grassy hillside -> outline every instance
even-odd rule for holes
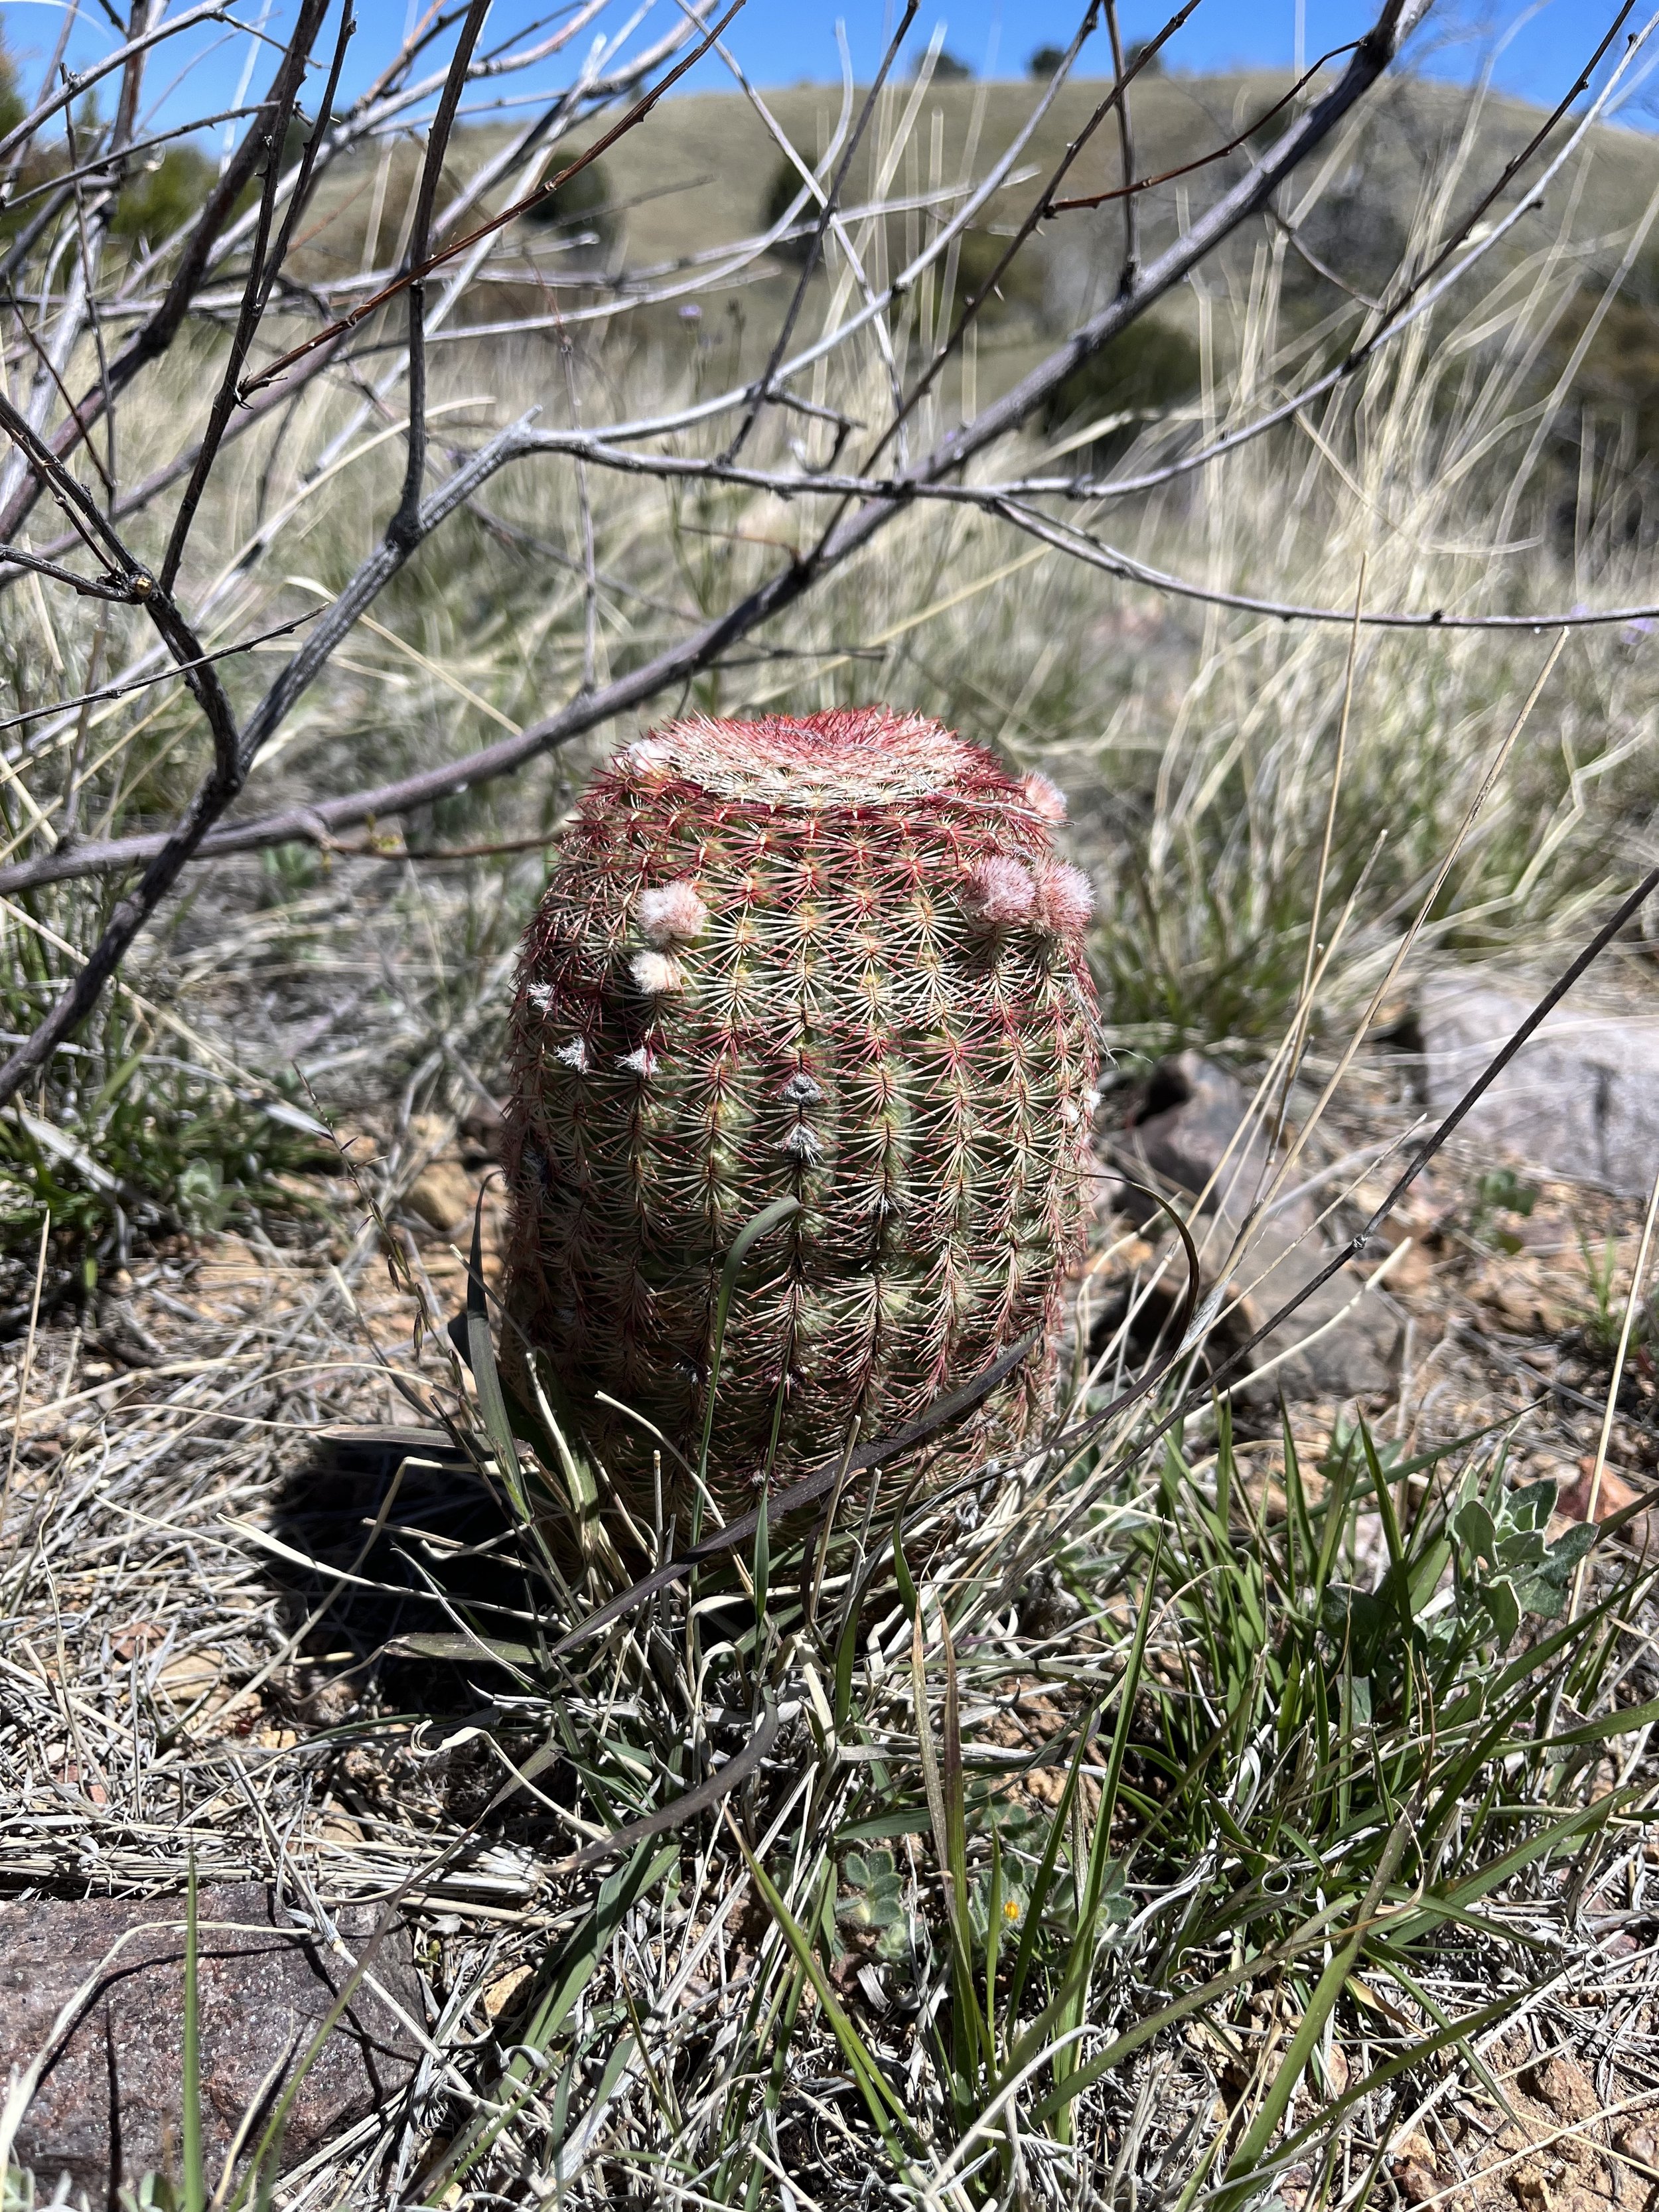
[[[790,166],[756,104],[737,92],[672,98],[601,159],[592,246],[572,246],[569,232],[526,221],[517,226],[518,261],[494,270],[465,313],[492,321],[545,312],[549,295],[593,299],[580,280],[602,270],[621,283],[623,311],[606,325],[608,351],[675,340],[678,305],[709,254],[763,231]],[[1294,328],[1347,331],[1397,267],[1468,126],[1468,97],[1457,88],[1404,80],[1384,87],[1265,216],[1245,228],[1204,276],[1203,291],[1248,292],[1257,253],[1278,246],[1279,311]],[[981,177],[1029,120],[1043,88],[1021,81],[890,87],[849,177],[843,204],[851,210],[881,198],[926,203],[859,232],[859,246],[872,283],[917,252],[965,179]],[[983,316],[975,347],[979,397],[994,397],[1115,288],[1126,238],[1121,203],[1055,216],[1027,245]],[[1610,128],[1595,136],[1571,200],[1526,222],[1500,260],[1508,268],[1551,243],[1571,255],[1588,302],[1659,181],[1659,140]],[[1256,72],[1207,77],[1152,75],[1134,86],[1132,124],[1138,173],[1164,176],[1237,139],[1289,89],[1283,74]],[[378,161],[359,160],[332,179],[314,225],[308,267],[331,278],[395,260],[414,172],[412,150],[389,147]],[[752,259],[712,294],[699,289],[696,342],[710,378],[757,365],[793,294],[798,270],[787,249]],[[1036,129],[1008,185],[989,204],[963,245],[957,278],[960,295],[988,272],[1033,197],[1109,88],[1100,80],[1069,82]],[[1640,410],[1659,346],[1658,287],[1644,257],[1580,380],[1606,410]],[[1256,132],[1237,151],[1135,198],[1139,256],[1149,260],[1241,173],[1264,136]],[[815,84],[763,93],[775,125],[814,167],[835,142],[845,105],[842,88]],[[1492,99],[1477,129],[1480,178],[1489,180],[1536,131],[1542,115],[1522,102]],[[1187,359],[1161,355],[1157,373],[1183,398],[1198,385],[1198,301],[1184,287],[1158,313],[1191,341]],[[1080,155],[1064,191],[1081,198],[1123,181],[1117,130],[1109,121]],[[457,181],[507,143],[507,131],[463,133],[453,160]],[[1562,359],[1590,317],[1587,303],[1545,352],[1546,368]]]

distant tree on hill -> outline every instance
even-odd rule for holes
[[[1034,79],[1045,80],[1054,77],[1065,58],[1065,50],[1055,45],[1045,44],[1032,52],[1027,64],[1028,76]],[[1125,53],[1125,70],[1133,70],[1140,64],[1140,76],[1146,76],[1162,73],[1161,56],[1155,54],[1147,57],[1146,41],[1129,46]]]
[[[941,50],[933,65],[933,82],[936,83],[969,81],[975,74],[971,66],[945,50]],[[912,66],[911,74],[913,77],[920,74],[923,58],[919,56]]]
[[[802,179],[795,164],[784,158],[776,166],[761,210],[760,228],[769,231],[784,216],[802,189]],[[797,266],[804,265],[811,246],[811,227],[817,219],[817,204],[808,199],[796,217],[797,227],[805,227],[800,234],[785,237],[769,250],[775,258]]]
[[[611,183],[603,161],[594,161],[528,210],[524,220],[568,242],[578,260],[603,260],[617,240],[618,226]],[[562,151],[557,167],[563,167],[576,157],[577,149]]]
[[[215,165],[196,147],[187,143],[157,150],[135,162],[120,192],[110,226],[112,235],[127,243],[160,244],[198,215],[216,179]]]
[[[23,119],[24,109],[16,86],[15,67],[8,52],[0,46],[0,134],[8,134]]]

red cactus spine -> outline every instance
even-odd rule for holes
[[[717,1291],[725,1256],[743,1226],[778,1197],[795,1195],[801,1210],[758,1243],[726,1324],[714,1401],[709,1481],[723,1504],[747,1504],[777,1435],[773,1479],[784,1483],[840,1447],[855,1415],[867,1439],[896,1429],[1035,1328],[1051,1333],[1081,1232],[1097,1011],[1080,940],[1091,903],[1087,879],[1054,855],[1050,830],[1064,804],[1046,778],[1012,779],[988,754],[930,722],[872,708],[793,720],[674,724],[622,752],[584,798],[525,942],[513,1027],[508,1362],[542,1352],[611,1474],[634,1486],[651,1463],[648,1436],[594,1399],[600,1391],[641,1413],[691,1458],[704,1421]],[[1042,1399],[1040,1359],[1004,1393],[994,1414],[1003,1432],[1020,1432]]]

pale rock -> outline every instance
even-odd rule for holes
[[[1231,1074],[1190,1050],[1154,1070],[1141,1120],[1120,1134],[1112,1149],[1115,1160],[1131,1176],[1193,1195],[1207,1192],[1194,1232],[1202,1261],[1218,1263],[1269,1176],[1272,1160],[1260,1127],[1235,1145],[1249,1103],[1244,1089]],[[1346,1312],[1364,1278],[1351,1267],[1319,1287],[1250,1354],[1254,1369],[1271,1368],[1260,1387],[1274,1398],[1334,1398],[1378,1394],[1391,1389],[1401,1322],[1399,1310],[1380,1288]],[[1239,1334],[1248,1335],[1328,1265],[1334,1249],[1314,1224],[1322,1193],[1280,1203],[1259,1223],[1231,1272],[1231,1288],[1245,1294]],[[1150,1206],[1128,1193],[1124,1209],[1147,1224],[1155,1218]]]
[[[1571,997],[1542,1024],[1460,1125],[1459,1137],[1493,1149],[1547,1177],[1593,1182],[1622,1195],[1644,1196],[1659,1166],[1659,1012],[1613,1012],[1578,1005]],[[1418,992],[1414,1020],[1396,1035],[1410,1061],[1422,1106],[1437,1120],[1449,1112],[1528,1014],[1534,999],[1473,976],[1444,975],[1425,983]]]

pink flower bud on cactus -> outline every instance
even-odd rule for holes
[[[1071,939],[1079,936],[1093,911],[1094,896],[1091,885],[1080,870],[1063,862],[1042,870],[1036,879],[1033,907],[1038,925],[1057,937]]]
[[[631,975],[637,988],[647,996],[678,990],[683,986],[684,977],[680,966],[673,957],[661,951],[647,950],[634,954],[629,964]]]
[[[1042,819],[1054,823],[1065,820],[1066,813],[1066,801],[1064,794],[1048,775],[1033,770],[1024,778],[1021,787],[1027,804]]]
[[[692,883],[684,879],[641,893],[635,910],[640,931],[652,946],[663,947],[679,942],[692,942],[702,936],[708,924],[708,912]]]
[[[988,925],[1008,926],[1030,920],[1036,892],[1036,882],[1029,868],[1018,860],[999,854],[978,860],[968,872],[961,891],[963,908],[972,917]]]
[[[856,1417],[867,1440],[894,1431],[1033,1331],[1052,1342],[1066,1269],[1080,1247],[1097,1012],[1079,933],[1088,912],[1085,882],[1054,859],[1046,811],[990,755],[926,720],[872,708],[792,720],[678,723],[625,750],[593,782],[561,843],[545,896],[525,939],[514,1015],[507,1159],[512,1202],[505,1354],[510,1374],[532,1347],[562,1385],[592,1448],[636,1503],[649,1499],[652,1438],[595,1396],[631,1406],[694,1460],[713,1383],[710,1487],[728,1510],[750,1502],[775,1430],[775,1485],[837,1455]],[[951,1448],[956,1455],[1015,1441],[1044,1407],[1052,1359],[1040,1351]],[[716,1303],[726,1256],[745,1224],[786,1194],[799,1210],[756,1243],[730,1307],[717,1376],[711,1376]]]

